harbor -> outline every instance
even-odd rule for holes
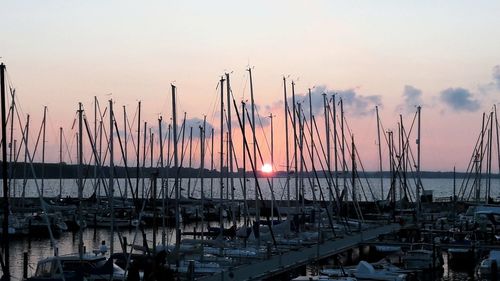
[[[500,246],[492,235],[492,225],[487,227],[457,219],[453,228],[450,224],[453,213],[443,211],[464,208],[444,198],[435,198],[436,202],[426,203],[424,208],[435,212],[423,214],[419,224],[414,224],[408,216],[404,217],[405,222],[401,223],[402,211],[396,219],[389,217],[384,221],[369,220],[345,225],[339,223],[335,230],[335,238],[328,227],[322,228],[320,236],[313,236],[307,229],[311,222],[303,224],[303,230],[310,233],[303,236],[292,231],[287,235],[288,241],[280,239],[275,246],[270,238],[261,243],[260,251],[255,245],[256,240],[247,239],[248,245],[254,243],[252,247],[237,246],[232,239],[243,239],[236,234],[226,233],[226,238],[222,241],[208,231],[203,233],[201,220],[193,219],[187,211],[182,211],[183,222],[181,229],[181,237],[185,242],[182,256],[187,260],[195,261],[200,259],[200,248],[206,248],[206,253],[212,253],[204,259],[213,262],[214,258],[209,256],[221,254],[227,258],[219,261],[219,267],[210,269],[211,273],[188,273],[189,263],[185,267],[183,278],[201,280],[290,280],[298,274],[308,274],[312,268],[318,273],[326,268],[354,265],[362,260],[374,262],[381,258],[388,258],[401,264],[405,275],[411,272],[403,263],[404,253],[425,244],[428,249],[438,246],[439,256],[442,251],[446,266],[451,268],[445,273],[441,273],[443,280],[466,280],[467,276],[477,276],[477,267],[468,268],[459,279],[446,279],[445,276],[455,276],[457,269],[454,265],[455,260],[450,260],[450,250],[472,252],[470,256],[478,263],[493,250],[500,250]],[[24,245],[12,248],[16,262],[13,270],[14,276],[33,276],[37,267],[38,259],[53,254],[55,248],[71,252],[78,251],[78,229],[60,231],[55,240],[56,245],[49,245],[50,238],[48,233],[43,234],[39,231],[13,236],[14,240],[12,245]],[[143,222],[143,228],[136,228],[132,221],[116,228],[120,233],[120,239],[114,240],[114,247],[118,252],[128,248],[137,254],[145,251],[145,247],[151,248],[156,238],[159,245],[162,234],[160,219],[155,232],[151,219]],[[92,215],[87,220],[87,228],[83,230],[84,252],[100,256],[99,248],[103,239],[109,247],[109,226],[92,225]],[[166,245],[175,239],[175,223],[167,224]],[[200,204],[195,199],[182,199],[179,208]],[[38,198],[25,198],[25,206],[36,205]],[[437,184],[443,180],[422,179],[424,183]],[[451,190],[453,180],[449,178],[443,188]],[[244,223],[244,216],[240,216],[241,207],[236,219],[238,224]],[[218,216],[211,215],[213,221],[207,225],[217,225]],[[44,199],[50,204],[58,201],[56,197]],[[272,200],[262,200],[262,206],[270,206]],[[43,252],[36,244],[46,241]],[[59,180],[47,180],[49,186],[57,184]],[[261,214],[270,214],[270,210],[262,207]],[[231,226],[231,219],[226,219],[225,227]],[[18,207],[21,203],[14,199],[12,205]],[[58,192],[58,188],[51,188],[47,192]],[[20,262],[19,257],[24,256],[29,260]],[[274,203],[278,206],[287,203],[279,201]],[[400,255],[395,258],[389,257],[396,252]],[[128,205],[133,205],[133,200],[126,200]],[[243,204],[244,200],[235,200],[239,204]],[[464,238],[459,241],[451,240],[460,237]],[[150,204],[161,205],[161,201]],[[175,266],[175,262],[170,263],[169,267]],[[368,181],[379,182],[376,178]],[[387,253],[376,249],[386,249]],[[207,207],[211,204],[207,198]],[[421,278],[430,278],[428,274]],[[458,272],[465,268],[458,267]],[[291,237],[302,237],[300,240]],[[184,179],[183,185],[189,181]],[[202,240],[202,233],[206,240]],[[174,203],[169,201],[167,205]]]
[[[454,171],[452,183],[435,191],[426,187],[420,169],[421,107],[417,107],[411,129],[407,134],[401,115],[396,137],[391,130],[385,135],[389,151],[389,172],[384,172],[382,165],[381,121],[376,107],[378,129],[380,170],[376,173],[365,171],[352,132],[347,137],[342,97],[337,104],[335,94],[328,98],[323,93],[324,134],[320,133],[311,108],[307,120],[299,102],[295,103],[295,83],[291,82],[292,106],[284,105],[292,129],[285,127],[286,135],[293,133],[292,143],[286,145],[286,170],[276,171],[274,162],[266,163],[256,139],[254,110],[247,111],[243,102],[240,113],[230,90],[230,75],[226,73],[220,80],[220,119],[219,160],[213,158],[215,129],[211,130],[211,142],[205,138],[207,119],[200,120],[198,140],[193,140],[193,126],[186,141],[186,113],[181,125],[177,125],[176,86],[171,85],[172,117],[165,134],[161,116],[158,120],[158,151],[155,155],[155,135],[145,122],[142,131],[138,122],[135,152],[130,165],[125,150],[128,141],[134,142],[134,131],[127,127],[122,133],[129,136],[122,141],[111,99],[105,110],[110,112],[108,134],[104,134],[105,122],[97,98],[94,99],[94,129],[90,128],[83,106],[79,104],[73,128],[76,138],[77,163],[68,165],[64,160],[63,128],[59,130],[59,164],[34,163],[28,143],[10,148],[9,159],[3,155],[3,208],[2,240],[5,259],[2,264],[4,275],[10,277],[11,259],[16,266],[12,277],[29,281],[48,280],[147,280],[337,280],[425,280],[442,278],[445,264],[451,266],[472,260],[474,265],[469,271],[476,278],[497,278],[497,217],[500,213],[495,201],[499,191],[491,188],[500,182],[492,173],[494,131],[499,129],[495,106],[489,115],[483,114],[482,128],[466,173],[461,173],[459,186]],[[239,126],[242,164],[232,142],[238,131],[232,132],[231,110]],[[40,240],[50,243],[34,261],[30,254]],[[22,240],[24,246],[11,257],[10,239]],[[42,140],[42,161],[44,157],[46,120],[44,116],[39,136]],[[70,232],[74,247],[66,248],[58,242]],[[249,119],[251,135],[247,137],[245,119]],[[211,152],[209,163],[205,163],[205,148]],[[20,136],[27,140],[28,122]],[[12,101],[9,116],[14,116],[16,106]],[[287,96],[287,80],[283,78],[285,101]],[[16,162],[20,153],[28,162]],[[90,152],[90,159],[85,160],[83,150]],[[192,163],[193,157],[199,157],[198,167]],[[410,143],[411,134],[416,136],[415,144]],[[118,158],[114,156],[115,146],[119,147]],[[102,237],[100,229],[105,229],[107,238]],[[252,69],[247,69],[252,83]],[[313,96],[309,90],[309,107]],[[12,136],[14,122],[10,120]],[[271,141],[271,160],[274,145]],[[193,151],[193,143],[200,148]],[[307,272],[312,266],[314,273]],[[435,186],[439,179],[429,185]]]
[[[25,0],[0,3],[0,176],[0,281],[443,281],[500,281],[500,125],[498,114],[500,87],[500,33],[493,26],[500,26],[500,1],[380,2],[362,0],[354,2],[328,1],[107,1]]]

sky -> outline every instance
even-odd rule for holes
[[[10,87],[16,88],[17,104],[24,121],[29,113],[32,123],[30,146],[34,147],[45,105],[48,109],[47,130],[47,161],[58,162],[58,128],[63,127],[68,142],[65,162],[74,161],[75,118],[79,101],[83,104],[88,117],[93,120],[94,96],[103,109],[112,98],[119,117],[125,105],[132,125],[135,121],[138,101],[142,104],[141,119],[156,127],[159,115],[167,122],[171,115],[170,83],[175,84],[178,90],[178,119],[182,120],[184,111],[196,131],[203,117],[219,131],[219,78],[226,73],[230,74],[233,94],[238,103],[250,99],[248,67],[252,68],[255,101],[264,126],[256,130],[266,163],[271,160],[268,145],[270,133],[269,114],[274,114],[275,167],[285,167],[283,89],[283,77],[287,77],[287,89],[290,94],[292,80],[300,102],[308,108],[307,90],[312,90],[315,117],[322,128],[322,93],[337,94],[345,102],[345,116],[353,135],[362,161],[367,170],[378,170],[377,129],[374,107],[379,105],[381,121],[385,130],[396,131],[401,113],[406,127],[411,127],[417,104],[422,106],[422,170],[440,171],[465,170],[481,127],[482,112],[490,112],[500,93],[500,2],[496,1],[143,1],[3,1],[0,10],[0,60],[6,64]],[[241,154],[241,131],[234,134],[235,149]],[[387,148],[384,144],[384,166],[387,167]],[[410,141],[414,147],[416,135],[412,135]],[[41,157],[38,150],[35,160]]]

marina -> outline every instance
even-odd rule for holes
[[[80,102],[76,116],[77,163],[69,166],[63,162],[62,127],[60,131],[59,165],[34,164],[27,144],[24,149],[25,162],[3,165],[3,210],[2,238],[5,260],[2,264],[4,276],[10,276],[10,259],[17,264],[12,277],[29,281],[52,280],[225,280],[297,280],[301,278],[347,278],[351,280],[406,280],[424,270],[434,280],[443,275],[444,261],[442,251],[446,251],[449,267],[465,262],[470,258],[478,265],[473,276],[496,279],[496,228],[500,207],[496,207],[491,186],[500,180],[492,177],[493,123],[498,133],[495,107],[487,119],[483,114],[483,125],[468,172],[461,174],[461,184],[458,190],[454,172],[452,185],[437,191],[451,197],[434,197],[434,190],[425,190],[420,169],[420,106],[414,115],[417,122],[416,160],[408,158],[413,154],[402,120],[399,124],[399,147],[394,146],[394,134],[387,132],[391,172],[365,173],[351,133],[346,142],[342,98],[339,102],[341,120],[338,125],[336,95],[329,100],[323,94],[327,151],[331,151],[329,121],[333,122],[334,156],[324,153],[323,141],[311,110],[307,123],[299,103],[295,105],[294,85],[292,80],[292,111],[285,105],[293,130],[293,153],[287,149],[286,154],[292,154],[294,161],[289,161],[285,171],[274,171],[274,165],[265,163],[255,137],[254,104],[248,112],[243,102],[241,115],[230,89],[230,74],[225,74],[220,81],[220,171],[214,169],[214,143],[205,140],[206,117],[199,127],[199,167],[193,166],[193,126],[189,131],[189,139],[185,141],[186,119],[177,127],[176,86],[171,85],[172,119],[165,137],[162,132],[162,118],[158,118],[159,154],[155,157],[154,135],[145,122],[143,136],[138,123],[136,167],[128,167],[111,99],[106,110],[110,110],[108,144],[102,145],[104,118],[95,99],[95,126],[93,135]],[[242,136],[243,167],[239,168],[237,155],[232,146],[231,114],[233,108]],[[50,244],[34,262],[30,256],[35,236],[44,239]],[[10,254],[10,238],[29,242],[22,250],[22,277],[19,276],[20,252]],[[316,268],[321,274],[304,276],[304,268],[332,262],[337,268]],[[67,249],[57,241],[71,231],[73,246]],[[84,163],[84,128],[92,158]],[[249,119],[253,140],[251,149],[246,137],[245,118]],[[116,141],[120,149],[123,167],[115,164],[114,147]],[[211,150],[210,170],[205,169],[205,146]],[[98,229],[106,229],[108,239],[98,238]],[[59,176],[58,180],[45,177],[46,173]],[[10,116],[14,115],[16,105],[12,102]],[[345,271],[343,266],[353,266],[358,263],[356,268]],[[164,157],[164,136],[167,141],[167,151]],[[386,260],[375,264],[374,256]],[[288,85],[283,77],[285,98]],[[144,137],[142,158],[140,143]],[[27,126],[21,136],[26,139]],[[109,152],[108,165],[103,164]],[[397,260],[391,261],[391,255],[397,255]],[[252,84],[252,71],[247,70]],[[485,188],[481,190],[483,173]],[[259,157],[262,169],[257,168]],[[483,259],[489,252],[492,258]],[[481,171],[485,160],[486,171]]]
[[[428,281],[500,280],[500,124],[498,114],[500,87],[500,37],[492,26],[500,26],[500,1],[415,3],[360,1],[145,1],[25,1],[0,3],[0,177],[0,281],[308,281]]]
[[[445,258],[450,258],[450,249],[474,251],[473,259],[479,262],[481,257],[486,255],[492,250],[500,249],[500,245],[488,238],[483,238],[475,244],[448,241],[449,237],[459,238],[457,234],[442,218],[443,212],[452,202],[436,198],[437,202],[427,204],[426,209],[440,211],[435,213],[422,214],[427,220],[422,219],[418,235],[415,233],[411,223],[402,225],[399,221],[395,224],[383,226],[385,222],[370,222],[371,226],[359,224],[352,223],[349,232],[340,224],[336,230],[338,237],[332,237],[327,227],[321,231],[324,237],[318,244],[313,235],[309,240],[288,238],[288,242],[281,240],[278,247],[274,247],[269,240],[260,248],[259,253],[255,252],[255,247],[246,249],[241,247],[231,255],[229,250],[223,250],[226,259],[217,270],[212,269],[201,275],[197,275],[196,279],[207,280],[277,280],[287,280],[311,265],[324,264],[343,256],[350,256],[356,253],[365,252],[364,258],[371,260],[394,252],[403,253],[417,246],[419,241],[426,241],[431,249],[433,241],[437,243]],[[40,246],[36,246],[39,241],[50,241],[49,234],[35,233],[31,232],[14,237],[14,243],[23,247],[12,247],[13,254],[12,259],[17,261],[13,271],[18,277],[26,270],[27,277],[34,273],[37,266],[37,260],[53,253],[55,247],[48,244],[42,252],[32,252]],[[185,221],[181,234],[183,240],[192,245],[204,245],[204,253],[219,254],[221,246],[230,241],[219,243],[216,239],[218,235],[210,236],[209,231],[205,232],[206,243],[200,240],[202,234],[201,221],[197,220],[189,222]],[[91,253],[99,249],[101,241],[109,241],[109,226],[104,228],[92,226],[92,218],[88,217],[87,227],[84,231],[85,251]],[[125,226],[117,226],[121,236],[120,240],[114,242],[114,249],[124,249],[120,241],[128,240],[127,244],[136,250],[143,251],[144,237],[136,236],[137,226],[130,223]],[[72,233],[66,230],[60,233],[56,239],[56,248],[71,252],[78,252],[78,229]],[[146,245],[152,248],[153,236],[162,237],[161,229],[154,232],[151,221],[145,225]],[[445,194],[451,190],[453,180],[423,179],[423,182],[441,185]],[[480,235],[481,227],[476,228],[472,222],[467,230],[462,222],[462,229],[458,232],[463,236]],[[167,228],[167,244],[175,238],[175,224],[170,223]],[[187,244],[182,246],[186,252],[187,261],[197,256],[196,251]],[[25,253],[29,253],[27,269],[23,269],[26,265],[17,258]],[[40,201],[36,198],[25,198],[25,208]],[[199,205],[199,201],[185,199],[181,206]],[[211,225],[217,225],[218,216],[213,216]],[[358,259],[344,258],[345,265]],[[238,224],[244,222],[244,216],[239,215],[237,219]],[[12,201],[13,207],[22,205],[14,198]],[[270,200],[262,200],[263,206],[270,206]],[[45,199],[48,202],[57,202],[57,197]],[[48,180],[49,185],[57,184],[59,180]],[[453,261],[449,260],[445,263],[453,269]],[[189,264],[185,264],[184,274],[188,274]],[[261,214],[271,213],[264,208],[260,209]],[[48,188],[48,192],[58,192],[56,188]],[[405,241],[405,237],[412,237],[413,242]],[[224,224],[226,228],[231,225],[230,220]],[[276,205],[287,204],[277,200]],[[367,181],[380,182],[376,178]],[[277,182],[287,180],[276,178]],[[125,205],[133,205],[131,200]],[[161,202],[151,203],[161,206]],[[185,211],[183,218],[189,217]],[[184,185],[189,181],[183,178]],[[483,230],[487,234],[492,230]],[[67,241],[60,245],[58,241]],[[74,246],[68,248],[68,242]],[[243,203],[242,199],[234,202]],[[33,206],[29,210],[37,210]],[[215,260],[206,256],[207,260]],[[466,272],[465,278],[470,275]],[[228,260],[229,255],[233,261]],[[212,204],[207,199],[207,204]],[[28,237],[40,237],[33,239]],[[421,237],[418,242],[417,237]],[[257,270],[260,274],[256,275]]]

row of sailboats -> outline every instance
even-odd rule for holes
[[[157,242],[155,230],[153,236],[153,247],[141,247],[145,254],[157,254],[163,251],[178,261],[171,264],[173,270],[182,271],[183,266],[177,259],[181,256],[196,256],[193,270],[220,271],[221,267],[203,261],[231,263],[222,257],[237,258],[261,258],[290,248],[319,242],[328,237],[336,237],[343,231],[348,232],[357,225],[360,230],[364,219],[359,200],[364,192],[356,179],[359,157],[353,136],[350,148],[347,142],[343,101],[339,101],[340,113],[336,112],[337,105],[336,96],[323,95],[326,142],[324,149],[312,107],[312,92],[308,89],[309,115],[301,102],[296,101],[295,82],[291,83],[291,106],[288,105],[287,82],[283,77],[285,113],[286,180],[280,191],[286,194],[286,200],[278,200],[275,196],[278,192],[272,178],[261,179],[257,171],[259,163],[264,164],[262,149],[257,140],[256,128],[259,117],[255,103],[252,72],[250,67],[248,71],[251,105],[248,111],[245,101],[238,105],[232,90],[228,73],[221,77],[218,86],[220,90],[220,104],[219,191],[214,192],[214,129],[211,130],[211,165],[207,175],[205,167],[205,156],[208,146],[206,116],[199,128],[199,140],[200,160],[199,175],[200,185],[199,198],[194,198],[195,190],[188,179],[186,197],[182,197],[181,174],[185,150],[189,146],[188,166],[192,167],[193,127],[189,129],[189,140],[185,146],[186,114],[179,133],[177,114],[177,99],[176,86],[171,84],[172,119],[167,131],[167,157],[164,156],[164,137],[162,117],[158,118],[159,160],[155,166],[153,159],[154,134],[150,132],[150,142],[147,142],[147,123],[143,126],[144,133],[141,139],[140,102],[137,114],[137,123],[135,184],[131,180],[127,147],[129,126],[124,107],[124,121],[123,140],[116,119],[111,99],[105,112],[109,118],[109,126],[107,130],[96,99],[94,115],[95,119],[93,136],[81,103],[78,109],[77,181],[78,199],[73,203],[76,223],[78,227],[78,256],[81,261],[85,255],[82,232],[85,225],[109,227],[110,257],[117,252],[113,247],[118,231],[126,227],[133,227],[145,237],[144,224],[157,228],[161,222],[161,243]],[[85,155],[89,155],[94,163],[96,206],[86,205],[83,197],[85,174]],[[190,213],[201,222],[201,232],[197,233],[202,239],[182,240],[183,214]],[[126,175],[124,190],[118,188],[123,197],[115,198],[117,180],[115,174],[115,141],[119,144],[119,150]],[[242,162],[238,163],[233,137],[233,123],[235,118],[242,137]],[[152,174],[149,188],[145,183],[146,147],[149,143],[151,151],[151,166],[159,171]],[[127,254],[125,270],[131,265],[132,251],[137,249],[135,236],[131,246],[124,243],[122,251]],[[236,198],[235,171],[243,168],[241,187],[243,200]],[[64,278],[64,269],[56,252],[57,267],[55,279]],[[275,170],[273,129],[271,124],[271,164]],[[175,236],[173,244],[168,241],[168,223],[172,223]],[[210,177],[210,195],[207,199],[204,179],[206,175]],[[214,227],[208,222],[210,215],[218,214],[218,225]],[[249,199],[247,182],[253,182],[254,200]],[[262,190],[265,184],[270,191],[271,199],[266,201]],[[349,151],[352,164],[351,170],[352,180],[347,177],[349,170],[347,161]],[[86,134],[91,151],[84,153],[84,138]],[[42,180],[42,191],[39,195],[40,201],[44,202],[44,185]],[[47,204],[41,203],[42,212],[48,213]],[[9,194],[8,185],[4,183],[4,197]],[[141,140],[144,146],[141,165],[140,144]],[[246,136],[248,122],[251,129],[251,137]],[[289,150],[289,136],[292,140],[293,154]],[[118,212],[126,213],[126,217],[117,217]],[[242,225],[238,220],[239,215],[244,216]],[[27,130],[22,139],[27,143]],[[326,187],[319,177],[326,178]],[[335,156],[331,155],[331,140]],[[139,189],[142,181],[142,199]],[[312,193],[312,200],[305,197]],[[62,144],[62,129],[59,137]],[[171,139],[173,152],[170,154]],[[8,223],[8,219],[4,219],[4,225]],[[105,170],[105,161],[109,166]],[[217,200],[214,193],[220,195]],[[212,211],[207,211],[210,204]],[[107,198],[101,196],[103,191]]]

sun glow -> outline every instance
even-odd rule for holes
[[[261,170],[263,173],[272,173],[273,171],[272,165],[268,163],[264,163],[266,164],[262,165]]]

